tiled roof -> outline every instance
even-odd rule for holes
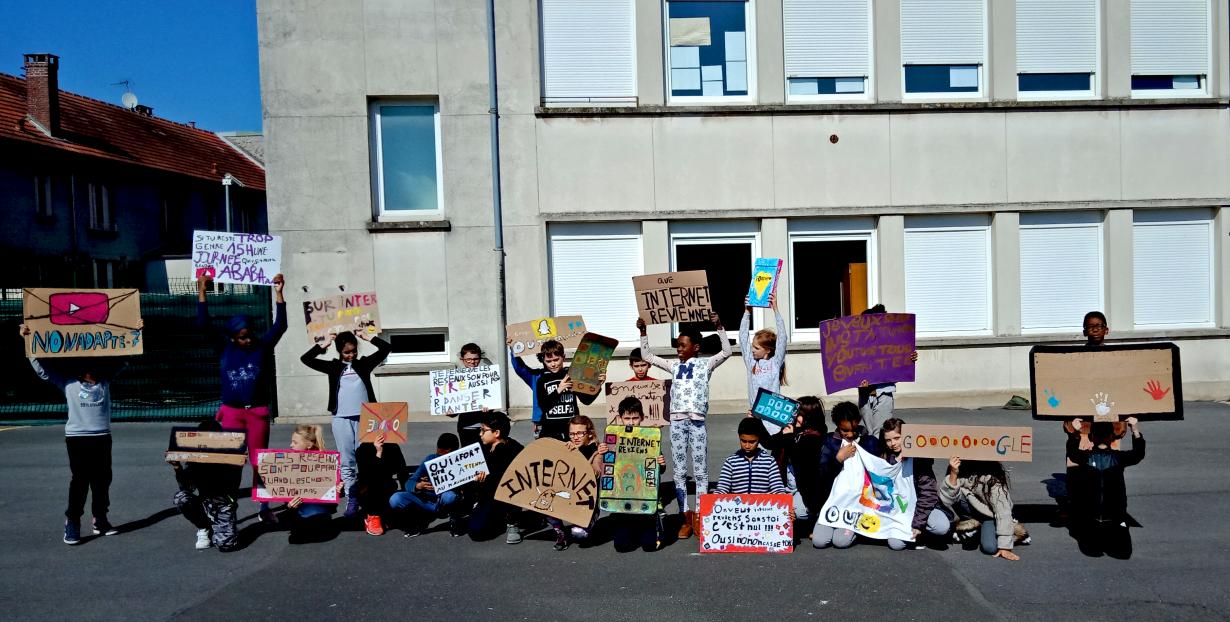
[[[26,90],[25,79],[0,72],[0,139],[14,139],[84,155],[98,157],[219,182],[229,172],[247,188],[265,190],[265,170],[214,133],[171,121],[147,116],[107,103],[61,90],[59,95],[60,109],[60,133],[54,137],[49,136],[27,119]]]

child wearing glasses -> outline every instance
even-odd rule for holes
[[[600,475],[602,470],[601,457],[608,449],[606,445],[598,442],[594,423],[588,416],[576,415],[569,421],[567,446],[570,450],[578,451],[589,460],[596,476]],[[573,541],[581,541],[587,539],[597,510],[586,526],[574,525],[566,531],[564,521],[551,517],[546,518],[548,523],[556,533],[555,551],[565,551]]]
[[[447,416],[457,419],[457,434],[463,447],[480,441],[477,426],[485,419],[488,408],[484,406],[480,411],[457,413],[451,411],[445,412]],[[476,368],[481,366],[485,360],[482,349],[476,343],[466,343],[460,350],[460,368]]]

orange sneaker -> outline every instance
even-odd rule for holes
[[[364,521],[366,531],[369,535],[376,536],[383,535],[384,531],[380,517],[376,515],[368,515]]]

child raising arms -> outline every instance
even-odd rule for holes
[[[759,330],[754,335],[749,337],[752,310],[745,297],[745,310],[740,324],[739,341],[743,359],[747,367],[748,379],[748,394],[749,406],[753,406],[760,388],[779,393],[786,376],[785,364],[787,336],[784,322],[776,306],[775,294],[769,294],[769,306],[773,309],[776,321],[776,332],[766,329]],[[774,422],[762,421],[764,428],[770,435],[777,434],[782,428]]]

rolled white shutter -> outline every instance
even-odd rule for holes
[[[901,57],[903,65],[950,64],[983,64],[985,56],[985,0],[900,0]]]
[[[1097,36],[1098,0],[1016,0],[1017,34],[1017,72],[1022,73],[1095,73],[1097,65]]]
[[[1131,0],[1131,66],[1133,75],[1207,75],[1209,63],[1209,0]]]
[[[1166,222],[1160,217],[1146,222],[1136,221],[1133,228],[1133,271],[1134,321],[1137,326],[1162,325],[1209,325],[1213,322],[1212,309],[1212,219]]]
[[[869,75],[870,55],[870,0],[783,0],[785,63],[786,78],[803,77],[865,77]]]
[[[587,101],[593,99],[621,100],[635,98],[635,37],[633,0],[541,0],[542,30],[543,93],[545,99],[560,101]]]
[[[1020,284],[1022,328],[1028,330],[1080,330],[1085,312],[1103,309],[1103,273],[1100,213],[1022,215],[1020,231]]]
[[[916,332],[938,334],[985,333],[991,330],[990,267],[989,252],[990,248],[989,227],[969,228],[914,228],[907,223],[905,238],[905,259],[906,311],[917,315]]]
[[[552,315],[578,314],[583,316],[588,330],[626,342],[637,341],[638,335],[635,325],[637,314],[632,278],[642,274],[643,254],[639,224],[572,225],[552,226],[550,232],[550,258]]]

